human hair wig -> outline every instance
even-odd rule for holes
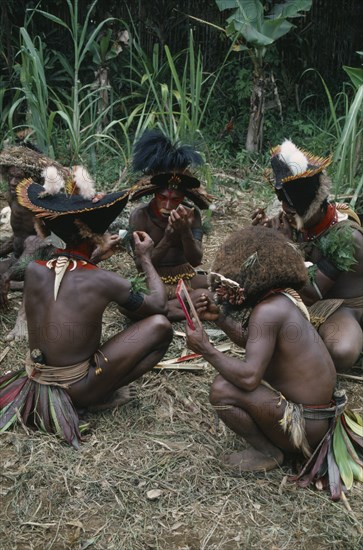
[[[306,284],[308,279],[307,272],[302,256],[296,245],[288,240],[276,230],[269,228],[256,226],[242,229],[235,232],[226,239],[217,252],[212,271],[219,273],[226,277],[235,281],[245,290],[246,303],[253,304],[262,296],[270,290],[289,287],[298,290]]]

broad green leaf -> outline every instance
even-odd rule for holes
[[[237,33],[242,35],[245,40],[250,44],[255,47],[265,47],[270,45],[275,41],[267,36],[266,36],[261,33],[250,24],[237,21],[233,21],[233,24],[228,25],[226,29],[227,35],[234,35],[237,31]]]
[[[311,9],[312,4],[312,0],[287,0],[283,3],[279,4],[275,4],[271,10],[269,16],[275,18],[290,18],[299,17],[304,14],[300,13]]]
[[[341,477],[345,485],[348,490],[352,488],[353,482],[353,474],[349,458],[348,452],[346,448],[342,433],[341,422],[341,418],[338,418],[336,424],[333,436],[333,441],[334,457],[339,469]]]
[[[219,8],[220,11],[223,11],[227,9],[233,9],[238,7],[238,3],[237,0],[215,0],[218,8]]]
[[[345,416],[345,420],[349,428],[360,437],[363,437],[363,427],[359,422],[358,424],[357,420],[361,421],[361,417],[357,418],[353,412],[349,410],[350,411],[346,411]]]
[[[258,28],[263,20],[264,12],[262,3],[258,0],[237,0],[238,8],[233,16],[236,18],[249,23]]]
[[[283,19],[265,19],[261,29],[261,33],[275,41],[289,32],[294,26],[293,24]]]
[[[343,65],[343,68],[350,78],[354,86],[358,89],[363,83],[363,68],[356,68],[350,67]]]

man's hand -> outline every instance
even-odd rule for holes
[[[292,223],[291,218],[286,213],[282,211],[279,215],[274,218],[272,218],[271,223],[272,221],[271,227],[278,230],[280,232],[285,235],[285,237],[291,240],[292,238],[292,234],[294,226],[295,227]]]
[[[134,249],[135,255],[140,257],[143,256],[150,255],[154,247],[154,242],[151,238],[146,232],[142,231],[135,231],[133,233],[134,245]]]
[[[254,211],[254,212],[252,216],[252,224],[253,226],[257,225],[261,225],[267,227],[271,227],[271,222],[270,218],[267,217],[264,209],[263,208],[259,208]]]
[[[195,303],[195,305],[198,315],[201,320],[210,321],[216,321],[219,316],[219,308],[207,295],[203,293],[198,298]]]
[[[92,202],[95,203],[99,202],[106,194],[105,192],[97,192],[93,198],[92,197]]]
[[[267,217],[264,209],[260,208],[253,213],[252,218],[252,226],[260,225],[278,230],[285,235],[288,239],[292,239],[292,229],[294,228],[294,224],[291,221],[291,215],[289,218],[286,213],[282,211],[277,215],[271,218]]]
[[[195,330],[192,330],[186,323],[186,346],[190,349],[195,353],[202,355],[212,346],[207,335],[204,329],[200,326],[195,323]]]
[[[194,216],[194,208],[189,208],[182,205],[179,205],[177,209],[171,211],[169,218],[168,223],[174,231],[178,233],[184,233],[187,229],[191,228],[193,222]]]
[[[108,234],[108,233],[103,236],[103,240],[102,244],[98,245],[93,252],[91,257],[91,261],[95,263],[105,260],[109,258],[115,253],[121,242],[121,238],[115,234]]]

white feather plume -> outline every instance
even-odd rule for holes
[[[84,166],[73,166],[73,177],[76,184],[78,188],[80,193],[84,199],[91,200],[96,195],[95,183],[88,172]]]
[[[55,166],[48,166],[42,170],[41,174],[44,179],[44,186],[45,192],[52,195],[58,193],[64,186],[64,180],[63,178]]]
[[[285,140],[281,145],[280,149],[279,158],[287,164],[293,175],[297,175],[306,171],[308,167],[308,161],[305,155],[289,140]]]

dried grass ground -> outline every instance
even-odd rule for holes
[[[0,550],[57,549],[173,550],[302,549],[359,549],[362,541],[363,489],[355,484],[349,498],[351,513],[340,503],[333,503],[327,494],[310,489],[299,489],[286,481],[297,465],[290,458],[281,468],[269,473],[233,477],[220,466],[219,455],[244,446],[222,423],[217,424],[208,400],[208,388],[215,374],[210,366],[202,374],[183,372],[152,372],[137,383],[139,400],[113,411],[86,415],[90,428],[80,451],[76,452],[52,436],[32,432],[20,427],[0,438],[1,465]],[[233,229],[247,223],[253,206],[251,196],[239,196],[226,192],[226,196],[218,202],[211,233],[205,243],[205,267],[209,266],[219,245]],[[25,342],[14,342],[0,366],[1,372],[19,367],[26,349]],[[12,327],[21,298],[21,293],[12,292],[11,309],[3,318],[0,329],[0,343],[6,348],[5,336]],[[120,329],[124,321],[112,306],[107,310],[104,320],[105,337],[109,337]],[[362,410],[361,386],[343,381],[355,409]],[[109,266],[126,275],[133,273],[132,263],[124,256],[110,260]],[[180,354],[184,347],[183,337],[175,337],[167,357]],[[154,501],[147,497],[150,490],[156,490]]]

